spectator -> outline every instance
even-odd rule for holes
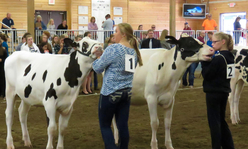
[[[28,32],[26,32],[23,36],[24,39],[25,37],[25,43],[22,44],[20,50],[21,52],[21,49],[25,46],[27,41],[26,42],[27,36],[28,35],[32,35]]]
[[[204,45],[205,43],[204,39],[205,35],[205,31],[201,31],[199,36],[196,38],[203,43]]]
[[[212,19],[212,15],[210,13],[207,15],[207,19],[205,19],[202,25],[204,31],[205,30],[217,30],[217,25],[216,21]]]
[[[52,39],[52,48],[54,48],[55,44],[58,44],[59,42],[59,36],[58,35],[54,35]]]
[[[111,35],[110,29],[111,31],[113,28],[113,22],[110,17],[110,14],[107,14],[105,17],[106,21],[103,21],[102,24],[102,28],[107,31],[104,31],[104,40]]]
[[[55,34],[55,28],[56,30],[55,26],[54,21],[53,19],[50,19],[47,25],[47,29],[50,33],[52,38]]]
[[[167,42],[165,37],[168,36],[168,30],[164,29],[161,34],[160,38],[159,38],[161,45],[161,47],[167,49],[171,49],[171,45]]]
[[[87,37],[91,38],[92,36],[91,37],[91,32],[88,32],[88,31],[84,33],[84,37]]]
[[[47,37],[47,41],[52,47],[52,43],[50,39],[51,35],[49,31],[45,31],[41,34]]]
[[[183,87],[187,87],[189,85],[190,88],[193,88],[194,84],[194,73],[196,69],[196,68],[198,65],[198,63],[192,63],[186,70],[184,74],[182,79],[183,81]],[[187,74],[188,76],[188,82],[187,79]]]
[[[104,50],[105,49],[110,45],[115,43],[114,34],[111,34],[109,38],[106,38],[104,46]]]
[[[213,44],[213,49],[220,52],[220,55],[214,57],[211,61],[207,62],[206,61],[202,62],[202,75],[204,79],[203,82],[203,90],[206,94],[207,116],[210,130],[212,145],[211,149],[234,149],[234,145],[231,133],[225,119],[226,106],[229,94],[231,92],[230,83],[230,78],[227,78],[227,64],[234,64],[234,57],[231,52],[233,49],[233,41],[231,36],[227,34],[223,33],[214,33],[212,40]]]
[[[103,80],[103,85],[101,90],[99,106],[99,120],[102,137],[104,141],[106,149],[118,149],[116,148],[124,149],[128,149],[129,139],[128,122],[130,102],[131,96],[129,96],[131,93],[133,77],[133,73],[125,71],[125,55],[127,54],[133,57],[135,62],[132,67],[136,66],[138,61],[140,66],[143,66],[140,53],[138,47],[137,41],[133,35],[133,30],[129,24],[125,23],[119,23],[116,29],[116,32],[114,36],[117,44],[110,45],[102,55],[102,51],[96,51],[95,55],[99,58],[93,62],[93,69],[98,73],[102,73],[105,69],[105,74]],[[115,114],[117,126],[119,130],[119,147],[116,146],[111,128],[111,122]]]
[[[33,41],[32,35],[27,35],[26,38],[26,42],[24,46],[22,46],[21,51],[25,51],[30,52],[40,53],[39,49],[35,43]]]
[[[8,12],[6,16],[2,21],[3,24],[4,22],[5,25],[2,24],[2,30],[3,29],[10,29],[8,28],[14,29],[13,33],[14,43],[15,41],[16,33],[15,29],[17,28],[14,28],[14,22],[12,18],[11,20],[11,14],[9,13]]]
[[[157,39],[159,38],[159,31],[154,31],[156,30],[156,26],[154,25],[152,25],[151,28],[153,30],[154,34],[154,38]]]
[[[22,42],[16,47],[16,51],[20,51],[21,50],[21,46],[26,42],[26,39],[23,35],[22,40]]]
[[[7,42],[8,40],[8,35],[6,34],[1,34],[1,39],[3,40],[2,45],[2,47],[4,47],[6,51],[7,55],[8,58],[9,54],[9,51]]]
[[[62,20],[64,21],[56,28],[59,30],[67,30],[68,29],[67,22],[66,20]],[[61,35],[66,33],[66,31],[65,31],[58,31],[58,33],[56,34]]]
[[[52,45],[48,42],[48,38],[46,34],[43,33],[42,37],[41,35],[41,40],[39,44],[38,46],[40,50],[41,49],[43,48],[40,44],[43,43],[47,43],[47,47],[49,51],[52,51]],[[42,53],[43,52],[44,54],[44,51],[39,51]],[[50,34],[49,31],[48,33]]]
[[[241,32],[240,32],[242,28],[241,29],[241,25],[239,21],[242,19],[239,17],[237,17],[234,23],[234,32],[233,32],[235,39],[235,45],[236,47],[239,43],[240,37],[241,36]]]
[[[159,40],[155,39],[154,38],[154,31],[151,29],[149,29],[148,32],[148,39],[143,40],[141,46],[141,48],[151,48],[149,49],[156,48],[161,48],[161,44]]]
[[[148,36],[147,31],[143,31],[142,34],[142,39],[139,44],[139,49],[141,49],[141,47],[143,40],[147,39],[148,38],[147,34]]]
[[[77,41],[77,42],[81,40],[82,40],[82,39],[81,35],[79,35],[75,37],[75,41]]]
[[[97,23],[96,25],[95,20],[96,22],[95,17],[91,17],[90,22],[89,24],[88,22],[88,30],[94,30],[98,30]],[[93,37],[92,38],[96,40],[97,38],[97,32],[93,32],[93,31],[91,33]]]
[[[139,43],[140,43],[143,38],[142,39],[142,35],[143,25],[139,25],[138,28],[138,29],[135,33],[136,36]]]
[[[69,54],[69,52],[68,47],[64,44],[64,40],[65,36],[63,34],[62,36],[61,34],[60,39],[58,44],[55,44],[54,50],[55,54]]]
[[[213,32],[209,32],[207,33],[209,40],[207,41],[207,45],[211,47],[212,47],[212,40]]]
[[[5,59],[7,58],[7,54],[6,50],[2,47],[2,41],[0,37],[0,97],[4,98],[5,100],[5,90],[6,86],[5,77],[4,67]]]
[[[190,36],[192,36],[191,29],[191,28],[188,23],[189,22],[185,22],[184,25],[184,29],[182,30],[185,30],[181,33],[186,33]]]
[[[49,54],[49,53],[52,54],[52,50],[49,43],[45,42],[41,42],[39,45],[39,47],[40,53]]]
[[[46,30],[47,29],[45,25],[42,20],[42,18],[39,14],[37,17],[37,19],[35,23],[35,29],[38,30]]]

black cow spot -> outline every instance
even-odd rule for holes
[[[239,70],[240,73],[243,71]]]
[[[28,98],[32,90],[32,87],[29,85],[25,88],[24,93],[25,98]]]
[[[55,99],[59,98],[57,97],[55,89],[52,87],[54,87],[53,82],[50,86],[49,90],[47,91],[45,100],[47,101],[48,97],[51,98],[53,95]]]
[[[80,70],[80,65],[78,63],[78,58],[75,59],[76,55],[76,52],[75,52],[71,54],[70,57],[70,61],[67,68],[65,70],[64,74],[65,80],[69,83],[67,84],[71,87],[77,86],[78,85],[78,81],[77,78],[80,78],[82,76],[82,72]]]
[[[47,126],[49,126],[49,125],[50,120],[48,116],[47,118]]]
[[[58,78],[57,81],[57,86],[60,86],[61,84],[61,78]]]
[[[240,66],[237,66],[234,68],[239,69],[240,69]]]
[[[162,68],[164,66],[164,62],[162,62]]]
[[[247,54],[248,50],[246,49],[242,49],[240,52],[241,55],[247,56]]]
[[[243,61],[244,66],[248,67],[248,57],[246,56]]]
[[[24,75],[25,76],[30,72],[31,68],[31,64],[29,65],[28,66],[25,70]]]
[[[158,65],[158,70],[162,69],[161,68],[161,64]]]
[[[242,56],[240,55],[235,59],[235,63],[238,63],[242,58]]]
[[[42,76],[43,82],[45,82],[47,74],[47,69],[43,74],[43,78]]]
[[[36,74],[35,72],[32,77],[32,80],[35,78]]]
[[[174,70],[176,69],[176,65],[175,62],[173,62],[172,67],[173,71]]]

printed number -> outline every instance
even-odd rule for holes
[[[132,58],[129,59],[130,63],[130,69],[133,69],[133,62]]]
[[[232,77],[232,67],[228,67],[229,71],[229,72],[228,76],[231,77]]]

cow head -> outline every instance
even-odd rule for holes
[[[198,40],[191,37],[187,35],[184,35],[178,40],[172,36],[167,36],[165,37],[169,39],[167,42],[176,46],[176,50],[174,58],[175,61],[176,59],[178,50],[181,54],[181,58],[186,61],[193,62],[202,61],[206,61],[211,60],[211,58],[214,54],[214,50],[210,47],[208,45],[204,44]]]
[[[89,37],[84,37],[83,39],[77,42],[75,42],[72,40],[68,38],[64,39],[65,44],[71,47],[77,48],[76,49],[77,51],[86,56],[88,56],[94,59],[97,57],[94,54],[94,52],[97,50],[101,50],[102,52],[102,48],[103,49],[101,45],[98,41],[90,39]]]

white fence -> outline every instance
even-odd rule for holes
[[[60,36],[60,35],[64,34],[68,36],[68,38],[74,39],[75,37],[79,35],[83,36],[85,32],[90,32],[91,34],[92,39],[98,40],[100,43],[104,43],[105,39],[109,37],[111,37],[109,36],[115,32],[112,30],[107,30],[109,31],[103,30],[49,30],[50,34],[53,35],[55,34]],[[9,39],[8,42],[9,48],[9,52],[10,54],[14,52],[16,47],[22,42],[22,37],[27,31],[23,29],[2,29],[1,31],[8,35]],[[246,46],[247,42],[247,30],[237,30],[233,31],[229,30],[226,30],[222,32],[224,32],[231,35],[235,44],[238,45],[242,46]],[[186,33],[191,36],[195,38],[199,37],[201,32],[203,31],[205,34],[204,39],[206,43],[209,40],[207,36],[208,32],[213,32],[214,33],[218,31],[214,30],[208,31],[204,30],[178,30],[176,32],[176,38],[179,39],[182,33]],[[135,30],[134,33],[138,40],[142,40],[146,38],[145,32],[147,32],[148,31]],[[35,41],[37,45],[40,41],[40,35],[41,37],[43,31],[41,30],[36,30],[35,33]],[[158,39],[161,35],[162,31],[154,31],[154,37]]]

